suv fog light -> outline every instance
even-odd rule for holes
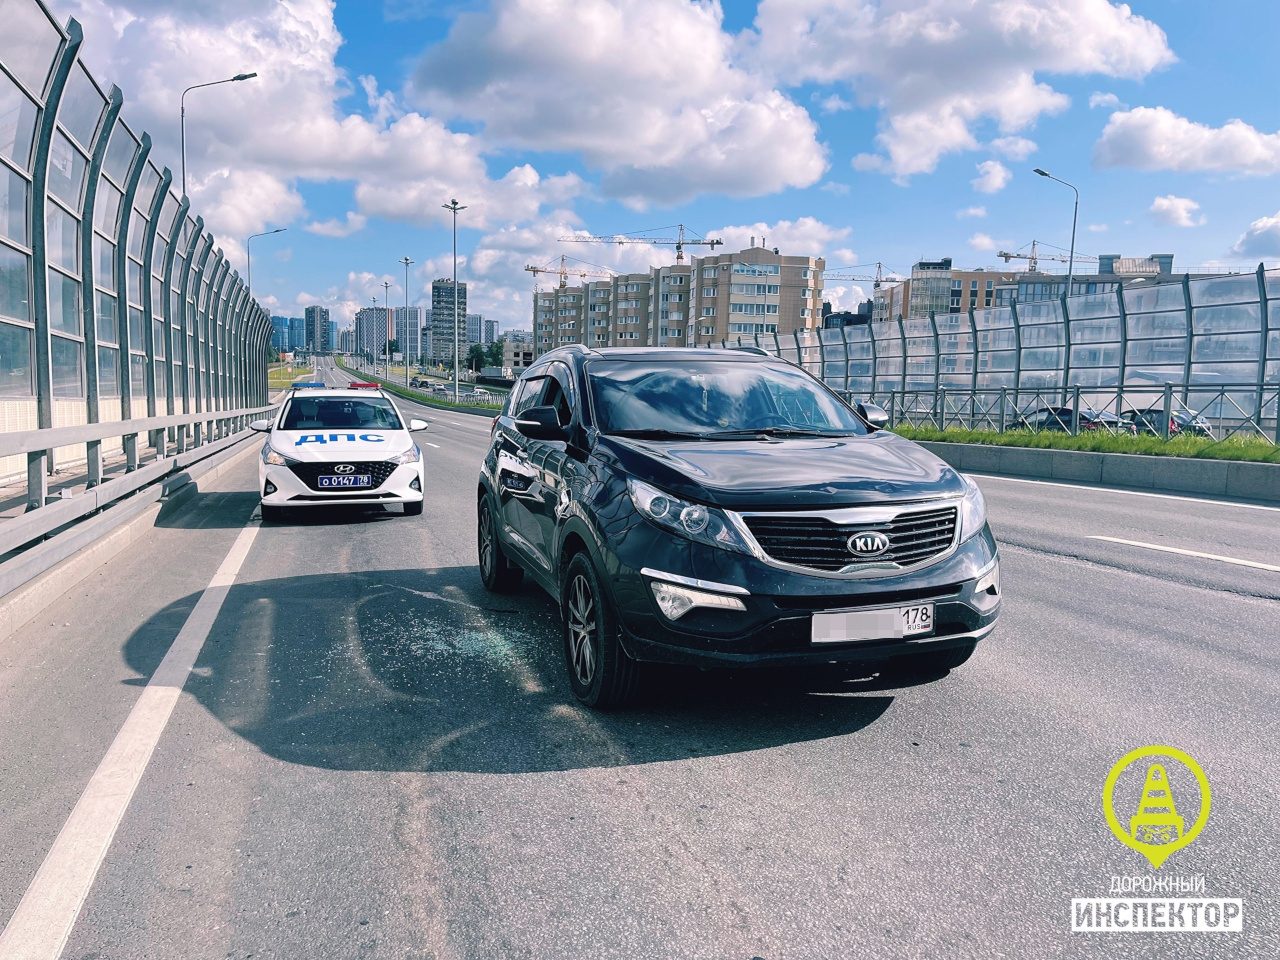
[[[979,594],[985,592],[994,597],[1000,596],[1000,572],[998,560],[988,572],[977,581],[974,588],[975,594]]]
[[[677,620],[694,607],[704,607],[728,610],[745,611],[746,607],[740,599],[691,589],[662,582],[653,582],[651,586],[656,600],[663,614],[670,620]]]

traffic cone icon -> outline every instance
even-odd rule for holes
[[[1165,768],[1157,763],[1148,768],[1143,790],[1136,814],[1131,818],[1129,823],[1131,836],[1140,843],[1156,845],[1171,843],[1182,837],[1184,830],[1184,819],[1178,815]]]

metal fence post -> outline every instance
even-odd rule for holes
[[[1079,432],[1080,392],[1080,384],[1075,384],[1072,388],[1072,415],[1071,436],[1077,436]]]
[[[1001,386],[1000,391],[1000,411],[998,432],[1002,434],[1006,431],[1007,411],[1007,396],[1008,390],[1007,386]]]
[[[1164,383],[1163,398],[1163,413],[1160,431],[1162,439],[1168,440],[1170,432],[1170,424],[1172,412],[1172,393],[1173,385],[1169,382]]]

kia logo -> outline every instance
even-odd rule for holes
[[[881,554],[888,550],[890,545],[890,539],[886,534],[878,532],[856,533],[847,539],[847,548],[854,556],[869,557]]]
[[[339,464],[334,467],[334,472],[337,474],[347,475],[355,473],[355,466],[350,464]]]

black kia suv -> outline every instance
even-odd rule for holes
[[[586,705],[606,708],[630,696],[644,661],[712,666],[827,664],[839,661],[880,662],[882,667],[936,672],[960,666],[993,628],[1001,606],[998,555],[979,488],[924,448],[882,429],[887,419],[878,407],[848,404],[802,368],[754,351],[665,348],[592,350],[575,345],[547,353],[522,375],[496,420],[477,489],[479,569],[488,590],[512,591],[527,575],[559,601],[563,617],[565,654],[573,692]]]

